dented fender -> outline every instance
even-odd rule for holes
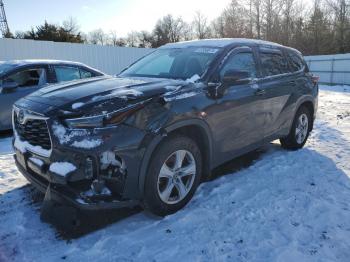
[[[212,164],[212,160],[213,144],[211,131],[208,125],[204,120],[200,119],[184,119],[186,120],[181,120],[173,123],[167,126],[162,128],[162,132],[161,132],[156,135],[149,141],[143,157],[142,161],[140,165],[139,178],[139,184],[138,186],[139,190],[140,198],[142,198],[144,194],[144,188],[145,182],[147,175],[147,170],[152,156],[156,148],[161,142],[164,138],[168,136],[168,134],[182,127],[191,126],[197,126],[203,129],[208,139],[208,147],[209,147],[208,151],[209,159],[207,169],[211,171]]]

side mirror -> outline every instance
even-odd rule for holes
[[[226,85],[233,85],[246,84],[250,82],[251,81],[249,72],[245,71],[227,70],[222,78],[222,80],[221,82]]]
[[[1,86],[2,93],[9,93],[13,92],[17,87],[18,89],[18,84],[14,81],[8,80],[4,80]]]

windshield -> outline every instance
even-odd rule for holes
[[[189,47],[185,48],[159,49],[143,58],[132,65],[121,73],[120,76],[150,77],[179,79],[187,79],[196,75],[201,76],[208,67],[210,63],[216,55],[219,48],[197,47]]]
[[[1,75],[14,68],[16,66],[12,64],[2,63],[0,62],[0,75]]]

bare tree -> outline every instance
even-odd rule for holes
[[[129,33],[128,34],[128,35],[125,40],[126,41],[126,45],[129,47],[138,47],[138,39],[137,32],[133,31]]]
[[[225,33],[225,28],[224,17],[221,15],[212,22],[211,27],[211,33],[213,37],[217,37],[221,38],[226,36]]]
[[[117,46],[118,40],[118,36],[116,31],[115,30],[111,30],[109,34],[109,41],[111,45],[116,46]]]
[[[194,34],[196,38],[201,39],[208,38],[210,35],[210,31],[209,27],[207,23],[207,17],[203,15],[204,14],[199,11],[196,11],[195,14],[194,18],[192,23],[193,27]]]
[[[252,21],[254,22],[256,29],[257,38],[260,39],[262,38],[261,34],[262,22],[262,1],[264,0],[250,0],[253,2],[251,3],[252,7],[251,16],[253,16]]]
[[[76,18],[72,17],[69,17],[68,19],[62,22],[62,28],[67,32],[71,34],[75,34],[76,35],[80,33],[80,27]]]
[[[350,30],[350,21],[349,23],[350,15],[350,1],[346,0],[327,0],[327,3],[329,7],[330,7],[334,14],[334,22],[333,22],[335,30],[336,36],[336,42],[337,48],[340,53],[344,53],[345,51],[350,49],[350,45],[348,41],[349,40]]]
[[[165,16],[162,19],[158,20],[153,31],[154,38],[154,42],[153,47],[157,47],[166,43],[173,42],[177,42],[183,39],[185,39],[185,35],[186,29],[187,28],[186,24],[181,17],[175,18],[171,15],[170,14]]]
[[[144,30],[137,33],[138,43],[139,41],[139,47],[148,48],[152,47],[154,40],[153,35],[150,33]]]
[[[102,29],[96,29],[96,30],[89,32],[88,37],[88,42],[92,44],[98,44],[103,45],[107,44],[108,40],[108,36],[106,35]]]
[[[278,36],[279,30],[275,30],[279,28],[279,20],[281,8],[281,2],[278,1],[280,0],[263,0],[264,24],[263,22],[264,32],[264,38],[267,40],[276,41]]]

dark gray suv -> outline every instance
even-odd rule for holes
[[[208,178],[212,169],[233,158],[255,149],[272,140],[280,139],[282,147],[294,150],[303,147],[313,126],[316,112],[318,91],[317,78],[311,75],[301,53],[294,49],[264,41],[241,39],[214,39],[178,43],[165,45],[126,68],[118,77],[108,77],[86,80],[44,88],[18,101],[14,106],[13,117],[15,158],[18,168],[29,181],[50,199],[66,202],[83,209],[96,209],[128,207],[140,204],[145,208],[158,215],[166,215],[177,211],[189,202],[200,182]]]

